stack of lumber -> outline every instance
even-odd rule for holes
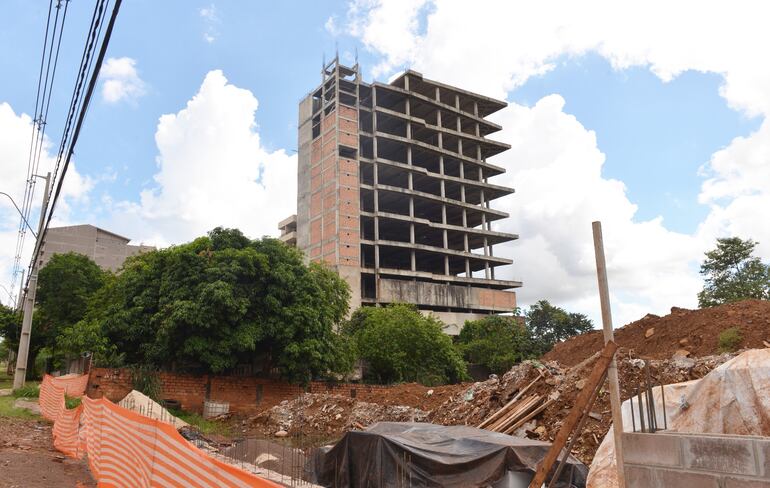
[[[480,428],[510,435],[527,422],[539,414],[551,404],[554,400],[536,394],[532,394],[524,397],[528,390],[543,377],[540,372],[537,377],[530,383],[516,394],[513,399],[508,402],[496,412],[477,426]]]

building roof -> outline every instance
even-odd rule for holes
[[[127,243],[131,241],[131,239],[99,227],[89,224],[82,224],[78,225],[57,227],[53,227],[48,230],[59,230],[81,228],[92,228],[100,232],[105,233],[123,240]]]

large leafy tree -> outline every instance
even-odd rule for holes
[[[700,272],[705,278],[704,288],[698,295],[699,307],[708,307],[749,298],[762,299],[770,299],[770,266],[763,264],[759,258],[752,255],[758,242],[732,237],[717,239],[717,248],[705,253],[706,258],[701,267]]]
[[[532,336],[536,351],[540,356],[550,350],[553,345],[570,337],[587,332],[593,329],[593,322],[583,314],[568,312],[562,308],[551,305],[547,300],[540,300],[530,307],[526,314],[527,326]]]
[[[70,252],[63,254],[55,254],[39,272],[35,314],[31,339],[32,343],[30,357],[34,357],[38,348],[47,347],[54,358],[59,358],[61,351],[57,351],[57,339],[65,328],[72,326],[84,318],[92,297],[104,284],[109,274],[101,269],[95,262],[85,255]]]
[[[511,316],[491,315],[478,320],[466,322],[458,337],[458,345],[465,359],[470,363],[485,365],[491,372],[499,374],[506,372],[515,364],[523,360],[536,357],[538,352],[529,330],[525,325],[523,318]]]
[[[221,373],[240,364],[253,364],[267,370],[277,369],[288,379],[302,383],[314,376],[351,366],[339,360],[339,352],[343,346],[334,329],[348,311],[349,287],[335,272],[319,264],[304,265],[301,253],[275,239],[249,240],[239,230],[218,228],[190,243],[139,255],[127,260],[121,273],[105,288],[100,305],[90,312],[91,318],[102,325],[103,334],[125,354],[127,362]]]
[[[442,330],[443,324],[435,317],[422,315],[413,305],[395,304],[387,307],[374,308],[370,307],[359,309],[351,318],[344,330],[354,334],[355,342],[359,356],[368,364],[367,375],[370,379],[386,383],[406,381],[414,381],[429,385],[453,382],[467,378],[466,365],[450,339]]]

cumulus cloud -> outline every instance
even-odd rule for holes
[[[543,297],[589,314],[596,309],[596,281],[591,221],[602,220],[608,264],[612,272],[612,288],[617,320],[623,323],[637,318],[640,310],[662,311],[674,304],[691,304],[701,284],[692,269],[701,251],[699,241],[690,236],[668,231],[660,218],[644,221],[635,220],[637,207],[627,198],[625,185],[621,181],[603,178],[601,172],[606,156],[598,149],[594,132],[585,129],[574,116],[564,113],[564,99],[557,94],[540,99],[533,107],[512,104],[495,118],[505,128],[497,137],[511,143],[513,148],[490,161],[510,169],[506,174],[496,178],[496,182],[516,188],[516,192],[496,202],[495,207],[505,209],[512,217],[499,223],[499,230],[521,234],[522,240],[501,246],[495,254],[513,257],[514,265],[502,269],[498,276],[523,280],[525,284],[518,295],[522,303],[531,303]]]
[[[277,223],[296,211],[296,157],[281,150],[269,152],[261,144],[255,121],[258,101],[250,91],[231,85],[219,70],[207,73],[199,90],[178,113],[161,115],[154,138],[158,148],[158,171],[154,176],[155,187],[141,192],[140,202],[124,202],[117,204],[117,212],[113,219],[122,230],[139,241],[161,245],[183,242],[199,236],[217,226],[237,227],[252,237],[277,234]]]
[[[513,268],[502,273],[525,281],[520,295],[524,304],[543,297],[583,311],[597,311],[594,262],[591,248],[590,221],[603,220],[614,309],[619,323],[632,320],[648,312],[662,313],[671,305],[694,306],[701,283],[696,263],[717,236],[736,235],[761,240],[760,255],[770,258],[770,224],[760,218],[760,209],[770,207],[770,124],[766,119],[757,132],[738,138],[714,155],[693,178],[694,184],[703,183],[699,199],[711,212],[691,236],[669,231],[661,217],[643,222],[636,217],[636,206],[628,199],[622,182],[601,177],[604,159],[593,132],[585,129],[573,116],[564,113],[562,97],[550,95],[529,108],[513,104],[496,116],[506,130],[494,136],[514,146],[495,161],[509,170],[500,180],[517,188],[517,193],[495,203],[513,216],[503,224],[507,230],[520,233],[522,239],[500,251],[516,260]],[[529,79],[553,69],[560,59],[596,52],[608,59],[616,69],[645,65],[665,83],[687,70],[716,73],[724,77],[720,92],[729,106],[750,116],[770,114],[770,65],[759,62],[770,39],[762,19],[767,18],[768,7],[760,2],[726,6],[717,3],[656,1],[632,4],[599,0],[591,2],[509,2],[500,0],[471,5],[463,1],[393,2],[358,0],[350,4],[348,30],[381,58],[372,75],[387,75],[408,66],[434,78],[502,99]]]
[[[16,114],[8,103],[0,103],[0,191],[8,193],[21,208],[27,176],[27,168],[33,127],[31,117],[25,114]],[[0,283],[9,288],[13,280],[12,273],[20,218],[19,214],[7,197],[0,195]],[[57,205],[54,222],[58,225],[68,223],[72,203],[87,201],[88,195],[93,187],[93,179],[80,174],[73,163],[69,168],[62,192],[62,197]],[[43,174],[54,169],[55,161],[55,149],[50,140],[44,137],[40,153],[40,161],[37,174]],[[41,179],[36,179],[36,188],[29,222],[36,231],[44,187]],[[28,232],[21,263],[25,266],[29,262],[35,239]],[[7,295],[4,291],[0,296],[0,300],[6,303]],[[13,293],[19,292],[14,286]]]
[[[110,103],[117,103],[124,100],[131,101],[135,100],[145,94],[145,84],[138,74],[136,67],[136,60],[129,57],[122,57],[120,58],[109,58],[102,67],[100,75],[103,79],[102,88],[102,97],[105,102]]]

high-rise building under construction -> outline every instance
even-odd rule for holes
[[[358,66],[344,67],[336,59],[323,67],[321,84],[299,103],[298,199],[296,223],[291,218],[281,223],[285,241],[295,242],[311,261],[327,261],[349,284],[352,290],[351,307],[399,302],[416,304],[420,310],[433,312],[448,325],[446,332],[456,334],[466,320],[493,313],[509,312],[516,307],[516,294],[509,290],[522,285],[518,282],[495,279],[495,267],[511,264],[512,260],[492,254],[493,245],[516,239],[516,235],[492,230],[492,222],[508,217],[507,213],[492,208],[490,202],[514,191],[488,181],[506,170],[487,162],[488,158],[508,149],[509,145],[486,138],[502,128],[484,118],[505,107],[507,103],[424,78],[419,72],[407,71],[388,84],[362,82]]]

